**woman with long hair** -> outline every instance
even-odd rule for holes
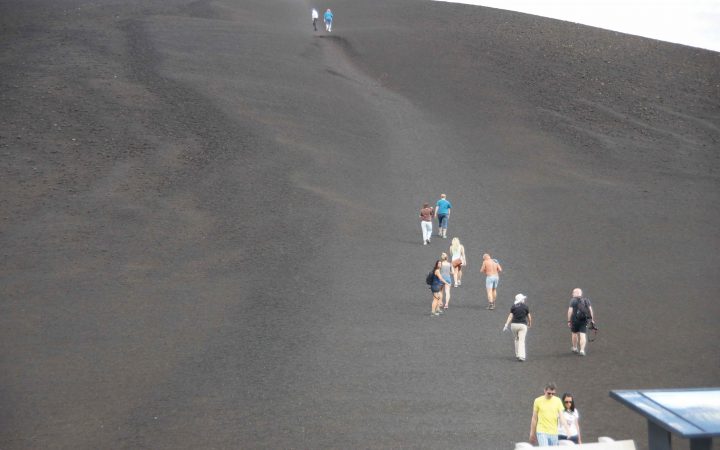
[[[573,395],[569,393],[564,393],[562,396],[562,402],[564,406],[564,411],[562,412],[568,427],[568,431],[569,435],[559,434],[558,436],[558,440],[569,440],[577,444],[582,444],[581,440],[579,420],[580,415],[575,406]],[[560,426],[558,430],[563,430]]]
[[[452,267],[448,260],[448,256],[446,253],[442,253],[440,259],[441,263],[440,272],[442,277],[446,284],[444,286],[444,304],[443,309],[448,309],[449,302],[451,295],[450,291],[452,286],[452,276],[451,278]]]
[[[431,316],[439,316],[441,313],[440,306],[442,303],[442,293],[444,285],[449,285],[449,283],[444,280],[440,270],[442,261],[441,260],[437,260],[434,266],[433,273],[433,279],[430,288],[433,296],[431,310]]]
[[[449,250],[451,255],[452,267],[453,274],[454,280],[454,287],[457,287],[461,285],[462,275],[462,271],[466,264],[466,260],[464,246],[460,242],[459,238],[455,237],[452,240],[451,245]]]

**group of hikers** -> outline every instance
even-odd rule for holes
[[[440,259],[436,260],[433,270],[428,276],[427,281],[433,294],[433,305],[431,311],[432,316],[438,316],[448,309],[450,297],[450,287],[461,287],[463,270],[468,265],[464,247],[460,242],[459,238],[454,237],[449,248],[450,258],[446,252],[441,254]],[[420,211],[423,245],[431,244],[433,228],[433,217],[437,217],[438,225],[438,236],[443,239],[447,239],[447,230],[452,206],[445,193],[441,195],[434,208],[428,203],[424,203]],[[494,310],[497,297],[497,290],[499,283],[499,275],[502,271],[502,267],[497,259],[492,258],[489,254],[485,252],[480,272],[486,275],[486,286],[488,303],[486,309]]]
[[[530,441],[541,446],[556,446],[561,440],[568,440],[577,444],[581,443],[579,416],[572,393],[563,393],[562,400],[555,395],[556,387],[554,383],[549,383],[545,386],[544,395],[536,398],[533,404],[533,413],[531,421]],[[439,317],[447,312],[451,296],[451,288],[462,286],[463,269],[468,265],[465,250],[458,237],[453,237],[448,252],[443,252],[426,277],[426,281],[432,293],[431,317]],[[590,300],[584,296],[581,288],[574,288],[567,312],[567,324],[571,332],[571,352],[580,356],[585,356],[586,350],[588,328],[595,330],[594,313]],[[514,336],[515,358],[522,363],[526,358],[525,338],[528,330],[532,325],[532,316],[526,302],[527,296],[519,292],[515,298],[502,330],[510,330]],[[430,245],[433,234],[433,218],[437,218],[438,230],[437,236],[447,240],[447,231],[452,205],[445,194],[441,194],[440,198],[432,208],[429,203],[424,203],[420,211],[421,228],[423,245]],[[480,270],[486,277],[487,304],[486,309],[495,310],[500,273],[504,270],[498,260],[485,252]]]
[[[462,286],[463,269],[468,265],[465,250],[458,237],[453,237],[448,253],[443,252],[426,277],[426,281],[432,293],[431,317],[439,317],[448,310],[451,297],[451,288]],[[580,356],[585,356],[586,350],[588,328],[595,330],[594,313],[590,300],[584,296],[581,288],[574,288],[567,312],[567,324],[571,332],[571,351]],[[526,302],[527,296],[521,293],[516,295],[502,331],[511,330],[514,338],[516,359],[521,362],[526,360],[526,348],[525,341],[528,329],[532,327],[532,316]],[[429,203],[424,203],[420,211],[423,246],[431,243],[433,228],[433,217],[437,218],[438,226],[438,236],[443,239],[447,239],[447,231],[452,205],[445,194],[441,194],[440,198],[432,208]],[[485,283],[488,301],[486,309],[494,310],[496,305],[499,276],[503,269],[498,260],[491,257],[490,253],[485,253],[480,270],[486,277]]]
[[[329,7],[325,12],[323,16],[326,32],[332,32],[333,17],[333,13]],[[319,14],[316,8],[312,8],[311,13],[312,24],[314,31],[317,31],[317,27],[316,23],[319,18]]]

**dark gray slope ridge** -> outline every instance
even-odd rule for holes
[[[2,374],[0,448],[508,448],[527,437],[533,399],[549,379],[577,397],[586,440],[607,434],[644,444],[645,423],[606,396],[609,389],[717,385],[718,242],[718,54],[510,12],[421,1],[332,1],[337,20],[332,34],[312,32],[307,1],[96,1],[0,2],[4,41],[0,130],[3,160],[1,183]],[[447,317],[431,319],[424,275],[449,242],[436,239],[422,247],[417,214],[422,201],[434,201],[442,191],[455,203],[449,234],[462,238],[470,261],[463,288],[455,289]],[[571,288],[581,285],[595,302],[602,331],[584,360],[571,355],[563,317]],[[499,331],[516,292],[526,292],[536,323],[529,336],[528,363],[514,362],[510,338]],[[504,264],[499,311],[484,311],[484,284],[478,272],[483,251],[490,251]]]

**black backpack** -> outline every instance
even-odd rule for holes
[[[583,297],[584,298],[579,298],[577,303],[576,310],[576,318],[580,321],[584,321],[588,320],[592,318],[587,299]]]
[[[435,276],[434,274],[434,270],[431,270],[426,277],[426,284],[428,285],[432,285],[434,281]]]

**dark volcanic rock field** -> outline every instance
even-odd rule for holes
[[[720,57],[718,53],[495,9],[413,0],[338,0],[315,6],[300,0],[0,0],[0,345],[0,449],[201,448],[454,448],[507,449],[528,438],[532,402],[547,380],[574,394],[586,442],[605,436],[634,439],[640,448],[647,448],[645,421],[607,396],[611,389],[717,386],[720,375],[718,347],[720,214]],[[417,215],[423,201],[434,202],[444,192],[453,204],[449,235],[460,237],[468,253],[467,272],[444,317],[432,319],[425,274],[450,242],[437,238],[423,247]],[[572,355],[564,313],[573,287],[582,287],[593,302],[601,332],[584,359]],[[510,337],[500,331],[517,292],[525,293],[536,323],[528,334],[528,362],[515,361]],[[503,263],[498,311],[485,311],[484,282],[478,271],[484,251]],[[332,8],[336,19],[332,35],[311,30],[309,7]]]

